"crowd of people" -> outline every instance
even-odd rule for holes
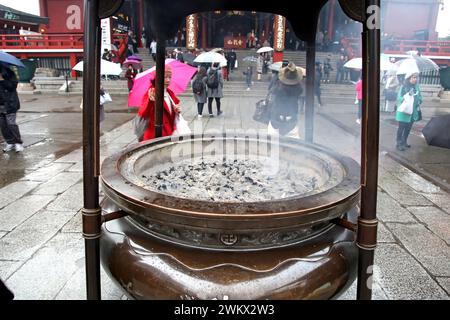
[[[295,129],[293,125],[297,118],[297,112],[304,109],[304,79],[301,69],[297,68],[292,62],[284,61],[279,71],[273,70],[268,90],[268,98],[272,107],[269,126],[270,131],[285,135]],[[380,111],[389,112],[396,112],[396,119],[399,124],[397,136],[397,150],[402,151],[409,147],[407,139],[413,123],[421,119],[420,106],[422,99],[417,81],[418,74],[407,75],[402,83],[395,74],[386,73],[382,78],[384,89],[384,102]],[[226,58],[227,64],[212,63],[202,63],[198,65],[198,70],[191,82],[193,97],[197,105],[197,118],[202,119],[204,106],[207,102],[209,117],[222,116],[223,112],[221,101],[224,94],[223,90],[225,81],[229,81],[229,75],[239,66],[235,49],[228,50],[218,49],[217,53],[221,54]],[[1,132],[6,142],[4,152],[12,151],[21,152],[23,148],[20,132],[15,119],[20,105],[16,89],[18,80],[8,66],[2,64],[0,78],[0,124]],[[355,102],[358,106],[357,124],[361,124],[362,106],[362,81],[354,70],[343,67],[350,58],[342,47],[336,65],[332,65],[332,54],[327,55],[323,61],[316,62],[315,71],[314,94],[319,107],[324,106],[321,95],[321,84],[355,82],[356,97]],[[127,37],[122,38],[111,50],[105,48],[102,54],[102,59],[113,62],[123,63],[125,59],[139,52],[136,36],[130,31]],[[258,55],[256,59],[255,70],[253,64],[249,64],[241,69],[245,79],[247,90],[250,90],[254,80],[260,81],[263,74],[267,74],[273,61],[271,52],[265,52]],[[165,97],[164,104],[168,120],[164,122],[163,135],[170,135],[175,129],[174,115],[180,112],[179,100],[168,87],[172,73],[168,66],[165,81]],[[193,59],[204,51],[201,50],[189,50],[184,52],[180,47],[166,51],[166,57],[191,64]],[[154,109],[154,85],[150,84],[148,103],[139,111],[140,115],[148,118],[150,126],[155,126],[151,119]],[[129,91],[132,91],[134,81],[141,70],[136,69],[133,64],[127,64],[125,75]],[[156,59],[156,41],[148,37],[146,33],[142,31],[141,43],[143,47],[147,47],[152,57]],[[397,109],[405,100],[406,94],[414,97],[413,113],[409,114]],[[249,48],[255,48],[261,45],[253,31],[248,34],[246,46]],[[154,129],[148,129],[142,139],[151,139]],[[173,42],[181,45],[183,39],[177,36]],[[101,101],[105,94],[110,98],[109,94],[102,90]],[[270,34],[264,40],[266,46],[270,38]],[[332,71],[336,71],[336,78],[331,78]],[[104,97],[100,104],[101,109],[106,101]],[[215,100],[216,113],[212,112]],[[104,108],[100,113],[104,120]],[[319,33],[318,40],[323,41]],[[189,56],[190,61],[184,61]]]

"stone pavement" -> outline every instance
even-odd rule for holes
[[[40,167],[31,167],[21,179],[0,188],[0,276],[14,292],[17,299],[85,299],[84,275],[84,242],[81,235],[82,179],[82,150],[79,148]],[[380,157],[378,202],[379,232],[379,244],[376,251],[374,281],[374,299],[448,299],[450,295],[450,194],[381,153]],[[205,117],[199,121],[194,120],[196,105],[191,98],[182,97],[183,113],[192,127],[202,125],[204,130],[213,129],[263,127],[251,119],[257,97],[249,98],[244,96],[223,99],[224,117],[212,118]],[[359,162],[360,138],[326,117],[317,114],[315,121],[315,142],[352,157]],[[135,142],[130,121],[102,135],[101,139],[101,155],[102,159]],[[102,299],[127,299],[121,291],[102,271]],[[356,290],[354,285],[339,299],[354,299]],[[330,118],[339,113],[333,114],[331,107],[327,111]],[[341,110],[341,114],[353,115],[349,108],[347,113]]]

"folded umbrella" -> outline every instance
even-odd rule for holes
[[[428,145],[430,145],[450,149],[450,115],[445,115],[441,116],[433,117],[422,130],[424,136]]]
[[[2,51],[0,51],[0,62],[25,68],[25,66],[19,59],[12,55]]]
[[[134,84],[128,98],[128,107],[140,107],[148,98],[148,90],[151,85],[151,81],[156,75],[156,68],[155,66],[143,72],[138,74],[134,80]],[[179,94],[186,90],[186,88],[192,77],[197,71],[197,69],[174,59],[166,59],[164,64],[172,66],[172,76],[169,87],[175,94]]]

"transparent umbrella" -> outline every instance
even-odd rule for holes
[[[243,61],[252,63],[256,63],[257,62],[257,58],[253,56],[247,56],[243,58]]]
[[[426,57],[421,56],[411,51],[407,53],[411,56],[401,60],[395,63],[397,66],[397,74],[404,74],[412,72],[416,72],[418,73],[436,70],[439,70],[439,66],[435,62],[430,59]]]

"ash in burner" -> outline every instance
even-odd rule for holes
[[[178,197],[210,201],[231,202],[250,202],[280,199],[304,194],[313,190],[317,187],[317,176],[313,171],[306,168],[302,171],[291,168],[287,162],[277,164],[278,169],[275,174],[267,174],[267,167],[275,164],[268,164],[269,159],[263,162],[259,159],[238,159],[218,161],[216,159],[199,158],[194,160],[189,159],[179,162],[174,166],[170,164],[156,166],[143,173],[142,177],[145,188]]]

